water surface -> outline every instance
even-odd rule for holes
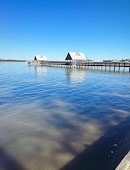
[[[118,155],[121,159],[129,149],[129,130],[130,126],[129,122],[130,118],[130,73],[119,73],[100,71],[92,71],[84,69],[72,68],[62,68],[34,66],[28,66],[27,63],[7,63],[1,62],[0,65],[0,169],[7,169],[34,170],[39,169],[47,170],[70,169],[81,169],[98,170],[111,169],[119,162]]]

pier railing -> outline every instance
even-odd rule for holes
[[[96,68],[99,70],[105,68],[105,70],[109,69],[107,70],[111,71],[112,67],[114,71],[116,71],[118,67],[118,71],[120,72],[120,69],[123,68],[124,73],[125,71],[126,67],[128,71],[129,70],[130,73],[130,62],[89,62],[83,61],[85,62],[77,61],[76,62],[70,61],[39,61],[35,60],[33,61],[29,61],[28,64],[31,65],[39,65],[54,66],[59,66],[63,67],[61,66],[67,67],[65,66],[74,67],[84,67],[91,68],[89,67]]]

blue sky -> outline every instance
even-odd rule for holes
[[[68,51],[73,51],[84,52],[87,57],[96,61],[99,61],[105,59],[115,59],[130,58],[130,0],[108,0],[110,1],[102,0],[90,0],[47,0],[48,1],[40,0],[0,0],[0,58],[21,59],[33,59],[34,56],[38,54],[47,56],[49,60],[64,60],[66,55]]]

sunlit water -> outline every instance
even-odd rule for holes
[[[130,73],[119,73],[99,71],[90,71],[85,69],[71,68],[57,68],[51,67],[29,66],[25,63],[0,63],[0,64],[0,169],[5,170],[3,169],[37,170],[41,169],[46,170],[71,169],[76,169],[73,163],[78,162],[80,155],[83,158],[82,154],[89,152],[91,159],[86,157],[85,166],[92,170],[100,169],[101,161],[105,167],[105,161],[114,154],[120,145],[122,145],[122,140],[120,143],[120,136],[125,134],[124,139],[129,132],[130,104]],[[91,167],[93,158],[97,160],[95,167]],[[98,141],[99,143],[103,141],[102,150],[98,149]],[[84,168],[82,162],[78,164],[79,170]],[[104,152],[105,157],[101,156],[97,157],[102,153],[99,152]]]

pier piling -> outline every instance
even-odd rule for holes
[[[41,65],[62,67],[73,67],[84,68],[84,67],[88,69],[95,70],[95,69],[100,71],[107,71],[107,67],[108,69],[108,71],[111,72],[113,70],[115,73],[117,69],[119,73],[121,71],[121,67],[123,67],[122,71],[125,72],[126,72],[126,71],[130,73],[130,62],[125,63],[123,62],[85,62],[87,61],[83,62],[77,61],[79,62],[75,62],[69,61],[71,62],[65,61],[28,61],[28,64],[31,65]]]

